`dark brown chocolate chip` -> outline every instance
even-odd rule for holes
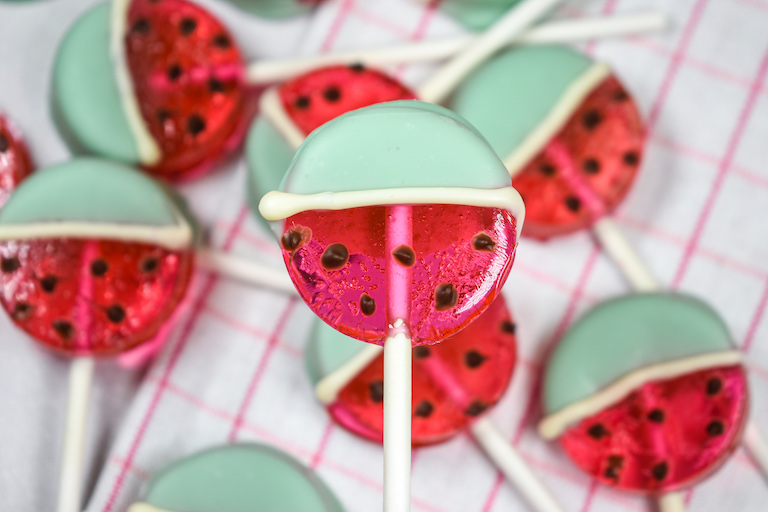
[[[496,244],[490,236],[485,233],[477,234],[473,239],[473,245],[476,250],[481,251],[493,251]]]
[[[306,96],[300,96],[295,100],[294,105],[297,109],[303,110],[309,108],[310,104],[310,98]]]
[[[428,400],[424,400],[419,403],[420,404],[416,407],[414,412],[415,416],[423,418],[427,418],[431,415],[434,410],[434,406]]]
[[[647,416],[648,420],[655,423],[663,423],[665,419],[665,414],[663,410],[657,408],[649,412]]]
[[[105,275],[108,270],[108,264],[104,260],[98,259],[93,261],[90,268],[92,275],[99,277]]]
[[[150,29],[150,24],[148,20],[143,17],[135,22],[131,29],[131,33],[142,34],[147,34]]]
[[[26,320],[31,317],[33,309],[31,305],[25,302],[19,302],[14,305],[13,314],[13,319],[21,321]]]
[[[301,245],[302,241],[302,236],[300,232],[296,230],[289,230],[283,234],[281,239],[281,243],[284,249],[290,251],[294,251]]]
[[[418,346],[413,349],[413,356],[417,359],[422,359],[426,358],[430,356],[431,352],[429,348],[425,346]]]
[[[465,363],[469,368],[474,369],[480,367],[485,361],[488,358],[476,350],[471,350],[465,354]]]
[[[171,117],[171,112],[165,109],[158,109],[156,113],[157,118],[159,122],[163,123]]]
[[[619,477],[619,473],[618,472],[619,468],[612,466],[608,466],[605,471],[604,474],[605,477],[614,480],[618,481]]]
[[[371,296],[367,294],[363,294],[360,299],[360,306],[362,313],[366,316],[370,316],[374,314],[376,309],[376,305],[375,301]]]
[[[719,393],[722,389],[722,380],[718,377],[713,377],[708,380],[706,388],[706,393],[711,396]]]
[[[0,153],[4,153],[8,150],[9,146],[9,142],[6,136],[2,134],[0,134]]]
[[[456,305],[458,297],[458,291],[451,283],[443,283],[436,288],[435,295],[435,308],[439,311],[447,310],[452,308]]]
[[[516,332],[516,324],[515,324],[508,320],[504,320],[501,324],[501,331],[506,333],[509,334],[514,335]]]
[[[617,102],[623,102],[628,100],[629,96],[625,90],[622,89],[616,90],[613,95],[613,100]]]
[[[336,86],[332,86],[325,89],[323,93],[325,99],[330,102],[338,102],[341,98],[341,91]]]
[[[206,124],[203,118],[196,114],[192,114],[188,119],[187,124],[187,128],[190,133],[194,136],[196,136],[205,130]]]
[[[587,430],[587,434],[594,439],[598,440],[606,436],[609,436],[610,434],[608,430],[602,424],[598,423],[593,425]]]
[[[711,436],[717,436],[722,435],[725,431],[725,427],[722,421],[714,420],[707,425],[707,433]]]
[[[53,328],[62,339],[66,340],[71,339],[74,333],[74,329],[73,325],[69,322],[64,320],[57,320],[52,323]]]
[[[667,477],[669,469],[667,462],[662,462],[655,465],[652,469],[652,474],[654,478],[658,481],[662,481]]]
[[[582,119],[582,123],[584,127],[588,130],[592,130],[598,126],[602,121],[602,117],[600,113],[596,110],[588,110],[584,115]]]
[[[197,26],[197,21],[192,18],[186,17],[181,20],[179,27],[180,33],[185,36],[192,34],[196,30]]]
[[[159,266],[159,262],[157,258],[147,258],[141,262],[140,267],[141,271],[146,273],[150,273],[156,271]]]
[[[106,309],[106,313],[109,320],[114,323],[118,323],[122,322],[125,318],[126,314],[124,309],[122,306],[115,304]]]
[[[3,258],[0,262],[0,268],[3,273],[11,273],[16,271],[20,266],[20,261],[15,257],[8,258]]]
[[[468,408],[464,411],[466,415],[472,417],[476,417],[483,413],[488,408],[488,404],[485,403],[479,400],[475,400],[470,404]]]
[[[588,158],[588,159],[584,161],[583,166],[584,171],[589,174],[593,175],[599,173],[601,168],[600,163],[596,159],[592,158]]]
[[[167,71],[167,76],[170,81],[175,81],[182,76],[182,68],[177,64],[172,64]]]
[[[349,252],[345,245],[338,242],[327,247],[321,258],[321,262],[324,268],[331,270],[339,269],[347,263],[349,256]]]
[[[380,380],[370,382],[369,387],[369,394],[372,401],[376,403],[382,403],[384,398],[384,383]]]
[[[216,46],[222,49],[227,49],[231,47],[231,42],[229,38],[226,34],[221,33],[215,36],[212,41],[214,46]]]
[[[401,245],[392,251],[392,255],[399,263],[407,267],[412,267],[415,263],[415,253],[411,247],[405,245]]]
[[[567,208],[573,212],[579,212],[581,205],[581,201],[578,197],[570,196],[565,199],[565,204]]]
[[[364,64],[359,62],[357,63],[352,64],[348,67],[353,71],[358,73],[363,72],[364,72],[366,68]]]
[[[58,282],[58,278],[53,275],[47,275],[40,280],[40,283],[42,290],[48,293],[52,293],[55,289]]]
[[[550,177],[555,175],[556,171],[556,167],[550,164],[544,163],[539,166],[539,171],[544,175]]]
[[[224,84],[220,81],[215,78],[210,78],[208,83],[209,91],[213,93],[220,93],[226,91]]]
[[[637,153],[633,151],[629,151],[623,154],[623,159],[624,163],[629,166],[634,166],[638,165],[639,161],[639,157]]]
[[[623,465],[624,459],[620,456],[613,455],[608,457],[608,465],[604,473],[605,477],[617,481],[619,480],[619,473]]]

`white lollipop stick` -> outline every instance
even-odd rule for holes
[[[661,496],[658,501],[660,512],[685,512],[686,509],[682,493],[678,492],[673,492]]]
[[[64,435],[64,441],[57,512],[80,512],[83,477],[85,436],[85,432],[88,414],[88,404],[95,363],[93,358],[87,357],[80,357],[72,360],[70,367],[66,423]]]
[[[197,249],[197,262],[201,268],[208,270],[226,277],[250,284],[267,288],[271,290],[296,295],[296,289],[286,272],[279,269],[240,257],[207,248]]]
[[[613,260],[626,279],[636,291],[641,292],[659,290],[659,284],[652,275],[635,250],[626,238],[614,220],[608,216],[604,216],[592,225],[592,231],[606,252]]]
[[[311,56],[292,59],[258,61],[248,66],[246,80],[253,85],[263,85],[285,80],[321,67],[357,63],[379,67],[393,64],[427,62],[445,59],[451,57],[480,37],[471,33],[446,39],[403,44],[395,46]],[[656,12],[568,20],[552,21],[530,29],[517,38],[509,37],[505,44],[547,44],[576,42],[596,38],[606,38],[660,31],[668,27],[668,17]]]
[[[520,35],[531,25],[564,0],[526,0],[513,7],[499,20],[460,53],[443,66],[419,88],[418,95],[422,100],[437,103],[442,102],[465,77],[476,67],[505,45],[508,41]]]
[[[329,374],[319,381],[315,387],[315,394],[319,401],[324,405],[332,404],[337,398],[339,393],[382,353],[383,348],[377,345],[369,344],[364,350],[358,353],[335,371]]]
[[[542,483],[519,454],[493,423],[486,417],[478,420],[471,426],[471,432],[486,454],[490,458],[528,503],[532,510],[539,512],[563,512],[563,508],[558,504],[550,492]]]

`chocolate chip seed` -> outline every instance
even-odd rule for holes
[[[327,87],[323,93],[325,99],[330,102],[338,102],[341,98],[341,91],[336,87]]]
[[[609,431],[603,425],[598,423],[598,424],[593,425],[587,430],[587,434],[594,439],[598,440],[606,436],[610,435]]]
[[[414,412],[415,416],[423,418],[427,418],[431,415],[434,410],[434,406],[429,401],[423,400],[416,408]]]
[[[662,462],[652,467],[652,475],[657,481],[661,481],[665,479],[668,474],[668,470],[669,470],[667,462]]]
[[[485,361],[488,358],[476,350],[472,350],[467,352],[465,356],[465,363],[469,368],[474,369],[480,367]]]
[[[629,152],[624,153],[623,158],[624,163],[629,166],[634,166],[638,165],[639,161],[639,157],[637,153],[633,151],[629,151]]]
[[[573,212],[579,212],[581,205],[581,201],[578,197],[570,196],[565,199],[565,204],[567,208]]]
[[[167,76],[170,81],[175,81],[179,79],[182,74],[182,68],[177,64],[173,64],[168,68],[167,72]]]
[[[623,465],[624,460],[622,456],[612,455],[608,457],[608,466],[604,474],[606,477],[618,481],[620,476],[619,473]]]
[[[474,400],[470,405],[465,411],[465,415],[472,417],[476,417],[483,413],[488,407],[488,405],[478,400]]]
[[[20,261],[15,256],[10,258],[3,258],[0,262],[0,269],[4,273],[11,273],[16,271],[20,266]]]
[[[334,270],[339,269],[347,263],[349,256],[349,252],[345,245],[340,243],[336,243],[329,246],[325,251],[321,259],[321,262],[324,267],[329,270]]]
[[[382,403],[384,396],[384,383],[380,380],[370,382],[369,387],[369,394],[372,401],[376,403]]]
[[[590,159],[585,160],[583,164],[583,168],[586,173],[594,175],[599,173],[601,168],[600,164],[597,160],[593,158],[588,158]]]
[[[435,307],[438,311],[442,311],[450,309],[456,305],[458,297],[458,293],[455,287],[449,283],[443,283],[436,288],[435,295]]]
[[[598,111],[594,110],[588,110],[585,114],[582,120],[583,126],[588,130],[592,130],[598,126],[602,121],[602,117]]]
[[[182,35],[187,36],[193,33],[197,27],[197,21],[192,18],[183,18],[179,26],[180,32]]]
[[[110,321],[114,323],[118,323],[122,322],[125,318],[126,314],[124,308],[119,305],[111,305],[106,311],[107,316]]]
[[[613,93],[613,100],[617,102],[624,102],[628,100],[629,96],[626,91],[622,90],[624,89],[620,89]]]
[[[226,34],[219,34],[214,37],[212,41],[214,45],[222,49],[227,49],[231,47],[231,42],[229,38]]]
[[[508,320],[504,320],[501,324],[501,331],[506,333],[509,334],[514,335],[516,332],[516,324],[515,324]]]
[[[722,387],[722,381],[719,377],[714,377],[708,380],[706,390],[707,394],[711,396],[715,395],[721,391]]]
[[[486,251],[490,252],[494,250],[496,244],[490,236],[485,233],[477,234],[473,239],[473,245],[476,250],[481,251]]]
[[[422,359],[426,358],[430,356],[431,352],[429,348],[425,346],[419,346],[413,349],[413,356],[417,359]]]
[[[665,419],[665,413],[660,409],[652,409],[647,416],[648,420],[655,423],[663,423]]]
[[[32,311],[32,307],[27,303],[23,302],[19,302],[14,305],[13,318],[20,321],[27,320],[31,315]]]
[[[91,267],[91,272],[93,276],[99,277],[104,276],[108,270],[108,265],[104,260],[98,259],[92,262]]]
[[[147,34],[150,29],[150,25],[147,19],[141,18],[135,22],[131,29],[131,33],[142,34]]]
[[[226,90],[222,82],[218,80],[215,78],[211,78],[208,83],[209,91],[213,93],[216,93],[225,92]]]
[[[8,150],[9,146],[9,142],[6,136],[0,134],[0,153],[4,153]]]
[[[187,122],[187,128],[190,133],[194,136],[196,136],[205,130],[206,124],[202,117],[198,115],[194,114],[190,116]]]
[[[354,72],[355,72],[359,73],[365,71],[365,65],[362,63],[355,63],[349,66],[349,68]]]
[[[717,436],[722,435],[725,431],[725,427],[722,421],[714,420],[707,425],[707,433],[711,436]]]
[[[49,275],[42,278],[40,282],[42,290],[48,293],[52,293],[55,289],[58,282],[58,280],[54,275]]]
[[[376,309],[376,305],[375,301],[372,297],[367,294],[363,294],[360,299],[360,306],[362,313],[366,316],[370,316],[374,314]]]
[[[300,232],[296,230],[291,230],[284,233],[281,239],[281,243],[285,250],[292,251],[296,250],[300,246],[302,242],[302,236]]]
[[[158,259],[154,258],[148,258],[143,261],[142,262],[140,267],[142,272],[147,273],[151,273],[158,269],[159,263]]]
[[[310,104],[310,100],[309,97],[305,96],[299,96],[295,101],[294,105],[298,109],[303,110],[309,108]]]
[[[52,323],[53,328],[62,339],[67,340],[71,338],[74,333],[74,329],[71,323],[67,321],[61,320],[57,320]]]
[[[412,267],[415,263],[415,253],[411,247],[405,245],[401,245],[392,251],[392,255],[399,263],[407,267]]]
[[[554,176],[556,172],[556,168],[553,165],[545,163],[539,166],[539,171],[544,175],[548,177]]]

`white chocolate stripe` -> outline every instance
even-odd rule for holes
[[[698,355],[661,363],[637,369],[625,375],[592,396],[571,404],[560,410],[544,418],[539,425],[539,432],[542,437],[549,440],[557,438],[570,426],[619,402],[636,389],[652,381],[670,379],[705,369],[743,364],[743,354],[737,350],[729,350]]]
[[[275,129],[288,143],[295,151],[299,148],[307,136],[302,133],[290,117],[284,108],[279,96],[279,89],[276,85],[264,92],[260,100],[260,112]]]
[[[115,79],[123,110],[137,147],[140,164],[150,166],[155,164],[161,159],[161,152],[159,146],[152,136],[141,114],[126,60],[125,38],[127,33],[126,24],[130,0],[112,0],[112,5],[110,25],[110,45],[109,50],[114,67]]]
[[[315,386],[315,395],[322,404],[327,405],[332,404],[336,399],[339,393],[367,367],[372,362],[380,355],[383,354],[383,347],[369,344],[338,369],[322,378]]]
[[[175,512],[172,511],[155,507],[146,503],[134,503],[128,510],[127,512]]]
[[[523,169],[533,157],[543,149],[551,138],[563,127],[574,111],[581,103],[611,72],[610,68],[602,63],[595,63],[576,80],[566,91],[557,103],[537,127],[533,129],[521,144],[509,155],[504,159],[504,163],[511,175],[513,177]]]

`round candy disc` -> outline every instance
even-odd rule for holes
[[[705,303],[687,296],[660,293],[630,296],[610,301],[594,309],[573,326],[555,350],[545,372],[544,399],[547,416],[539,428],[546,437],[558,439],[568,455],[579,467],[604,484],[632,491],[664,493],[691,486],[720,467],[737,447],[747,418],[748,400],[747,380],[740,353],[733,348],[728,330],[718,315]]]
[[[105,161],[81,158],[34,174],[21,184],[0,212],[0,301],[15,323],[43,345],[70,355],[108,355],[127,350],[152,337],[172,312],[184,294],[193,268],[192,232],[190,225],[162,187],[138,171]]]
[[[516,353],[515,326],[501,294],[486,311],[471,325],[442,343],[431,347],[415,347],[413,354],[412,444],[425,445],[444,441],[461,432],[473,420],[498,402],[508,387],[514,368]],[[381,442],[383,438],[383,386],[384,362],[382,353],[342,389],[327,406],[334,420],[352,432],[373,441]],[[307,367],[315,385],[338,370],[358,354],[365,346],[318,321],[306,352]],[[324,401],[332,397],[321,397]]]
[[[355,339],[382,344],[389,328],[402,317],[386,310],[388,294],[405,293],[409,317],[407,322],[413,345],[438,342],[467,326],[492,302],[510,271],[516,248],[516,225],[524,211],[518,194],[510,186],[507,171],[483,138],[455,114],[440,107],[411,100],[374,105],[336,118],[313,132],[299,150],[282,184],[283,192],[271,192],[261,201],[260,210],[266,219],[281,220],[275,224],[288,271],[302,298],[325,322]],[[387,250],[393,228],[410,232],[410,242]],[[395,211],[407,218],[404,226],[392,227]],[[397,289],[387,280],[395,274],[406,275]]]
[[[10,194],[33,170],[33,165],[26,146],[19,133],[10,121],[0,113],[0,208],[7,201]]]
[[[440,4],[440,8],[467,27],[473,30],[482,30],[487,28],[495,22],[513,6],[520,2],[520,0],[443,0]]]
[[[504,161],[513,177],[513,183],[526,202],[526,228],[523,234],[537,238],[545,238],[574,232],[589,226],[598,219],[614,210],[629,191],[640,164],[645,136],[644,127],[634,102],[608,67],[566,48],[553,46],[532,46],[506,51],[471,75],[456,92],[451,107],[477,127]]]
[[[151,477],[144,489],[142,500],[129,508],[127,512],[250,512],[259,511],[292,512],[343,512],[343,508],[331,491],[312,471],[287,454],[267,445],[240,443],[210,449],[175,462]]]
[[[53,81],[53,91],[55,114],[61,130],[77,150],[144,167],[153,174],[170,179],[190,178],[205,170],[234,144],[242,117],[244,98],[242,78],[243,63],[239,50],[226,28],[211,14],[195,4],[182,0],[119,0],[95,6],[73,25],[62,42],[56,58]]]
[[[346,66],[335,66],[319,69],[290,80],[279,86],[278,95],[273,98],[285,112],[300,132],[306,135],[321,125],[347,112],[375,104],[402,99],[414,99],[414,95],[410,90],[385,74],[359,65]],[[293,150],[264,116],[259,116],[254,122],[248,136],[246,147],[246,155],[249,171],[249,193],[254,211],[258,211],[258,203],[265,193],[278,188],[294,154]]]

